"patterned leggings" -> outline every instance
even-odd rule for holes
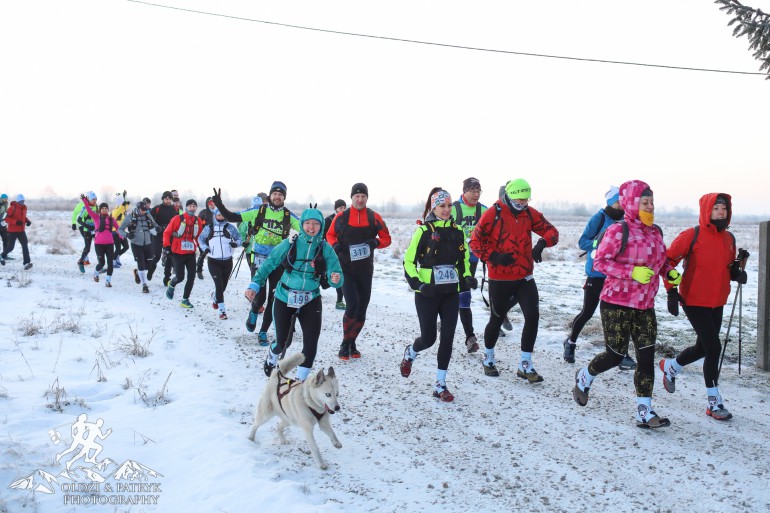
[[[636,351],[637,365],[634,375],[634,381],[637,397],[651,397],[654,383],[654,368],[655,346],[657,335],[657,322],[654,309],[641,310],[615,305],[601,301],[600,308],[605,340],[605,351],[593,358],[588,367],[589,374],[595,376],[619,365],[629,348],[629,340],[633,340]]]

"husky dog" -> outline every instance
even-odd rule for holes
[[[266,386],[261,395],[255,414],[254,424],[248,439],[255,442],[255,434],[258,428],[274,416],[278,416],[280,420],[277,430],[279,440],[283,445],[288,443],[284,435],[284,429],[290,425],[298,426],[303,432],[314,458],[321,469],[327,469],[327,464],[323,459],[313,435],[315,424],[329,437],[335,448],[343,447],[330,425],[330,416],[340,409],[338,399],[339,387],[333,368],[329,366],[328,373],[324,374],[323,369],[303,382],[287,379],[286,375],[304,361],[304,355],[297,353],[279,361],[277,368],[273,370]]]

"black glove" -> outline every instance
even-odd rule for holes
[[[250,244],[250,242],[248,241],[243,241],[241,244],[241,245],[243,248],[247,248]]]
[[[32,224],[30,220],[26,220],[26,223],[25,223],[27,227],[31,226],[31,224]]]
[[[343,244],[336,243],[333,248],[338,257],[339,261],[342,263],[350,263],[350,258],[349,254],[342,245]]]
[[[22,221],[18,220],[14,223],[18,226],[22,226],[24,223]]]
[[[131,240],[135,237],[135,233],[133,232],[127,232],[126,234],[126,238],[130,240]]]
[[[743,270],[740,269],[740,262],[736,260],[731,264],[730,269],[730,279],[740,284],[747,284],[747,273]]]
[[[218,188],[214,188],[213,191],[212,200],[219,209],[223,206],[221,198],[221,188],[217,189]]]
[[[465,282],[469,289],[476,289],[478,286],[478,281],[475,277],[471,276],[469,276],[465,278]]]
[[[738,248],[737,260],[742,261],[744,261],[748,259],[750,255],[750,253],[746,250],[742,248]]]
[[[122,204],[122,206],[126,206],[130,205],[131,202],[129,201],[124,201]]]
[[[494,264],[500,266],[509,266],[514,264],[515,260],[511,254],[507,253],[492,252],[490,255],[488,260]]]
[[[86,198],[85,194],[80,194],[80,196],[79,196],[81,200],[84,200]]]
[[[373,250],[378,247],[378,241],[375,239],[370,239],[366,241],[366,244]]]
[[[72,230],[75,231],[77,230],[77,226],[76,224],[72,224],[71,227]]]
[[[679,316],[679,304],[680,296],[676,287],[668,290],[668,301],[667,299],[668,309],[669,313],[674,316]]]
[[[231,241],[229,244],[231,248],[237,248],[238,246],[238,245],[235,241]]]
[[[420,293],[421,293],[426,297],[433,297],[435,294],[435,286],[431,284],[430,284],[422,283],[418,289]]]
[[[535,263],[542,263],[542,251],[547,245],[544,239],[540,239],[532,249],[532,258]]]

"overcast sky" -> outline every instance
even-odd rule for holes
[[[348,198],[353,182],[367,182],[372,203],[424,201],[431,186],[442,185],[456,196],[465,177],[477,176],[483,184],[482,202],[491,203],[500,184],[512,178],[525,177],[533,188],[533,205],[563,201],[599,204],[608,185],[639,177],[652,185],[658,207],[696,207],[699,196],[716,190],[733,194],[736,213],[770,214],[767,147],[770,140],[770,82],[759,76],[675,70],[530,57],[325,33],[156,7],[125,0],[3,0],[0,9],[0,192],[73,196],[84,190],[126,189],[135,197],[174,187],[206,194],[213,185],[236,197],[267,190],[275,178],[287,183],[289,200]],[[481,48],[677,66],[759,72],[746,40],[733,38],[728,16],[709,0],[666,2],[476,0],[472,2],[439,0],[340,1],[164,0],[158,4],[301,26]],[[746,2],[770,12],[770,0]]]

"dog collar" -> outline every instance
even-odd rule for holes
[[[308,407],[310,411],[311,411],[318,421],[320,421],[323,416],[325,415],[326,411],[324,410],[323,412],[319,413],[312,408],[313,407]]]

